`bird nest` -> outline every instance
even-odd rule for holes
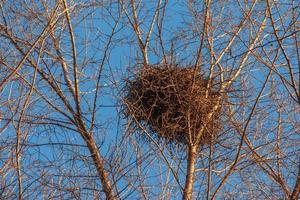
[[[187,67],[183,68],[178,66],[154,65],[144,66],[137,72],[133,75],[132,79],[127,80],[124,89],[124,94],[123,101],[125,102],[124,113],[126,118],[132,119],[131,125],[136,127],[145,129],[159,138],[178,144],[207,144],[211,142],[214,137],[220,130],[220,119],[222,108],[220,101],[222,101],[220,94],[211,88],[207,89],[208,80],[200,73],[195,73],[194,67]]]

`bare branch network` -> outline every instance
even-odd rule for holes
[[[48,1],[0,0],[0,199],[110,199],[184,199],[283,199],[298,200],[300,191],[300,47],[300,2],[296,0],[252,0],[182,0],[178,1],[160,0],[109,0],[87,0],[83,1],[63,0]]]

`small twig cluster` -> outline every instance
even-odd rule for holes
[[[217,134],[220,127],[220,123],[221,107],[214,112],[211,118],[207,118],[208,114],[212,112],[213,108],[216,104],[220,94],[211,88],[207,88],[208,81],[199,73],[194,73],[194,67],[187,67],[183,68],[178,66],[162,65],[151,65],[149,66],[144,66],[135,74],[131,80],[127,80],[124,89],[124,98],[125,106],[124,113],[126,117],[133,119],[132,125],[143,124],[153,134],[158,138],[167,140],[169,142],[173,142],[181,144],[186,144],[192,141],[201,144],[210,143],[213,135]],[[204,128],[200,137],[198,137],[199,131]]]

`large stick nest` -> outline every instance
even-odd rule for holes
[[[145,126],[150,133],[161,139],[181,144],[186,144],[190,143],[199,144],[207,144],[211,142],[213,137],[218,133],[221,126],[220,118],[222,110],[221,105],[222,98],[219,93],[212,89],[212,87],[207,89],[207,85],[208,81],[199,73],[195,73],[194,67],[188,67],[182,68],[178,66],[153,65],[151,66],[144,66],[134,75],[132,79],[126,81],[124,89],[124,98],[125,106],[124,113],[127,118],[132,119],[132,125],[136,127]]]

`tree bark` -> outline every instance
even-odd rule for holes
[[[109,175],[107,171],[105,170],[104,165],[105,163],[103,158],[99,150],[93,137],[86,129],[82,121],[79,120],[79,127],[81,128],[78,128],[81,135],[85,141],[93,160],[100,180],[107,200],[115,200],[116,198],[113,191],[109,178]]]
[[[196,145],[189,145],[188,150],[188,158],[187,169],[185,185],[183,196],[183,200],[191,200],[192,198],[194,181],[194,177],[196,158],[196,152],[197,148]]]

